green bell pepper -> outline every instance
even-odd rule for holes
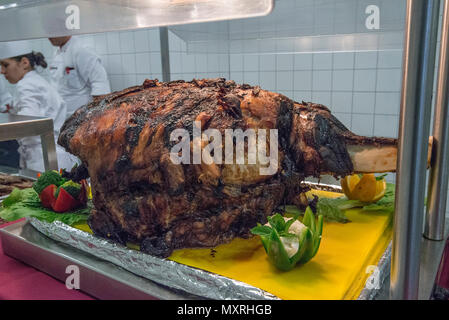
[[[298,220],[296,216],[290,219],[285,218],[278,214],[268,217],[268,225],[263,225],[259,224],[250,231],[255,235],[259,235],[270,262],[279,269],[283,271],[288,271],[294,268],[298,264],[304,264],[314,257],[318,251],[320,245],[323,226],[323,217],[321,214],[316,219],[309,206],[305,212],[302,223]]]

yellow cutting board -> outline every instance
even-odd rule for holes
[[[321,245],[317,254],[312,260],[287,272],[279,271],[269,263],[264,249],[258,236],[248,239],[235,239],[231,242],[212,249],[189,249],[175,250],[169,259],[189,266],[201,269],[250,284],[273,294],[282,299],[294,300],[299,299],[315,300],[342,299],[356,299],[365,285],[366,280],[370,274],[366,272],[368,266],[376,265],[387,247],[391,237],[392,214],[384,212],[367,212],[360,209],[346,210],[346,216],[351,222],[344,224],[333,222],[324,222]],[[338,197],[342,194],[320,191],[318,195],[328,197]],[[79,229],[91,232],[86,225],[77,225]]]

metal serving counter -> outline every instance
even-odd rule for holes
[[[55,142],[54,133],[53,120],[50,118],[46,118],[6,114],[0,114],[0,141],[5,141],[23,138],[33,136],[40,136],[41,140],[45,170],[58,170],[58,166]]]

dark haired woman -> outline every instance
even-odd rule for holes
[[[43,55],[32,51],[28,41],[17,41],[0,43],[0,58],[1,72],[10,83],[15,85],[12,103],[8,112],[12,114],[53,118],[54,124],[54,132],[56,140],[59,134],[59,130],[64,121],[66,112],[66,107],[63,100],[57,92],[35,69],[37,67],[47,68],[47,64]],[[44,171],[43,154],[39,137],[27,137],[18,140],[19,144],[20,164],[21,168],[26,168],[41,172]],[[66,168],[70,170],[74,163],[71,157],[59,146],[57,146],[58,163],[61,168]]]

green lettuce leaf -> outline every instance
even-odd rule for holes
[[[31,192],[24,191],[17,188],[14,188],[13,190],[8,197],[3,200],[2,205],[4,207],[8,207],[22,200],[24,196],[29,196],[24,194],[26,193],[30,193]],[[30,189],[33,191],[35,190]]]
[[[1,218],[7,221],[14,221],[26,217],[33,217],[46,222],[60,221],[68,225],[72,225],[78,222],[87,221],[88,215],[90,214],[92,207],[91,201],[88,202],[86,207],[71,212],[61,213],[57,213],[51,210],[42,207],[37,193],[31,188],[21,190],[14,189],[10,196],[4,199],[0,208],[0,218]]]
[[[346,223],[351,221],[345,216],[345,210],[359,207],[363,207],[363,203],[358,200],[350,200],[345,197],[338,198],[320,198],[318,201],[316,206],[317,210],[317,214],[320,214],[328,220],[336,221],[342,223]]]
[[[319,198],[317,205],[317,214],[321,214],[327,219],[336,221],[344,223],[349,222],[345,215],[344,210],[355,208],[362,208],[363,211],[381,211],[392,212],[394,211],[395,193],[395,184],[387,183],[386,191],[384,197],[375,203],[365,203],[358,200],[349,200],[345,196],[337,198]]]

